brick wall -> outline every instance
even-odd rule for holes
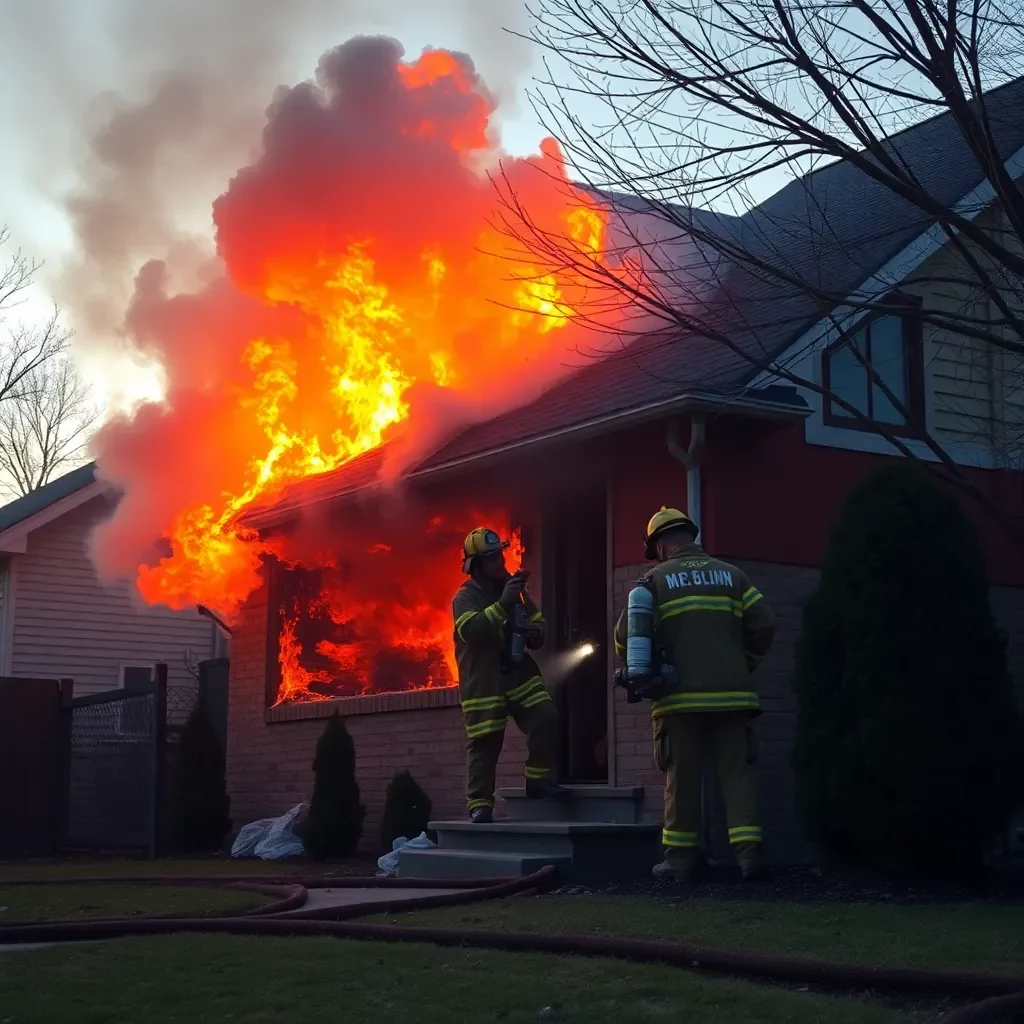
[[[227,773],[235,828],[257,818],[278,814],[311,796],[313,753],[324,719],[269,723],[265,721],[266,610],[264,593],[258,593],[247,606],[233,636],[228,727]],[[766,831],[766,849],[780,860],[801,860],[811,855],[795,816],[789,754],[797,710],[790,689],[794,644],[800,628],[800,607],[816,582],[818,570],[766,563],[738,562],[767,598],[777,618],[776,643],[755,677],[765,713],[756,721],[761,754],[756,768],[762,823]],[[347,716],[347,724],[357,748],[357,775],[368,810],[363,847],[372,851],[380,844],[377,836],[386,785],[394,772],[408,767],[431,797],[436,818],[463,816],[464,738],[459,708],[450,706]],[[660,818],[662,778],[653,761],[649,705],[628,706],[621,691],[615,693],[615,732],[616,784],[646,786],[646,814],[651,821]],[[1010,664],[1024,701],[1024,590],[998,587],[992,589],[993,610],[1010,637]],[[499,768],[499,786],[520,785],[526,743],[511,722]],[[624,606],[629,589],[647,565],[630,565],[614,569],[613,598],[616,617]],[[719,796],[711,791],[712,831],[716,852],[725,849]],[[345,702],[338,703],[344,716]]]
[[[997,620],[1008,636],[1008,657],[1010,669],[1015,681],[1019,704],[1024,710],[1024,588],[993,587],[991,591],[991,601]]]
[[[265,593],[261,592],[252,597],[233,633],[228,721],[227,780],[232,802],[231,813],[235,829],[252,820],[280,814],[312,795],[312,763],[316,742],[324,727],[324,718],[268,723],[266,719],[265,680],[267,650]],[[465,739],[459,707],[445,706],[346,716],[346,725],[355,743],[357,779],[367,811],[362,849],[375,852],[380,847],[378,834],[386,787],[394,772],[408,768],[433,801],[434,817],[462,817],[465,813],[464,780]],[[498,786],[521,785],[526,742],[510,723],[499,769]],[[342,715],[346,715],[345,701],[336,703]],[[326,714],[336,705],[324,706]]]

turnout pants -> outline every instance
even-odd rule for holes
[[[656,763],[665,776],[663,844],[667,861],[682,870],[692,869],[697,860],[701,815],[702,769],[706,759],[710,760],[716,772],[726,811],[729,841],[741,866],[754,865],[759,857],[762,834],[756,823],[756,795],[752,767],[756,754],[750,716],[744,712],[691,712],[664,715],[653,720]]]
[[[493,808],[496,783],[496,767],[502,748],[507,717],[511,716],[527,740],[527,758],[524,773],[527,780],[545,780],[550,778],[554,768],[557,749],[558,727],[557,709],[539,675],[498,697],[471,698],[462,702],[467,734],[467,802],[469,809]]]

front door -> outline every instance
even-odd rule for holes
[[[607,598],[609,582],[607,542],[607,493],[604,478],[586,484],[554,489],[545,496],[542,523],[544,609],[550,632],[546,673],[561,714],[561,780],[568,782],[605,784],[608,780],[607,743],[608,720],[607,635]],[[583,657],[584,645],[590,644],[594,651]]]

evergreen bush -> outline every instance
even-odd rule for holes
[[[805,606],[793,684],[799,703],[793,762],[797,779],[797,806],[809,836],[831,854],[880,869],[956,870],[977,868],[1021,794],[1022,729],[1006,658],[1006,643],[991,613],[986,568],[974,530],[956,500],[922,467],[900,462],[874,469],[852,490],[835,522],[817,588]]]
[[[214,850],[220,847],[231,826],[229,815],[230,801],[226,788],[225,755],[220,738],[204,706],[200,701],[192,711],[182,732],[172,778],[171,813],[172,842],[182,852]]]
[[[394,840],[399,837],[415,838],[426,831],[430,818],[432,805],[430,799],[408,770],[395,773],[387,788],[381,828],[381,839],[384,850],[391,850]]]
[[[365,808],[360,802],[360,790],[355,777],[355,751],[352,739],[341,717],[334,711],[317,743],[313,764],[314,786],[307,817],[301,832],[305,849],[315,859],[349,856],[355,852],[362,834]]]

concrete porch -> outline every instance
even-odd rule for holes
[[[508,816],[489,824],[475,824],[467,820],[433,821],[428,827],[437,833],[437,849],[402,851],[399,856],[398,877],[442,878],[521,877],[549,864],[559,868],[562,880],[583,883],[629,880],[648,876],[652,865],[660,858],[660,825],[643,820],[643,787],[567,786],[565,799],[529,799],[522,788],[504,789],[497,794],[504,801]]]

